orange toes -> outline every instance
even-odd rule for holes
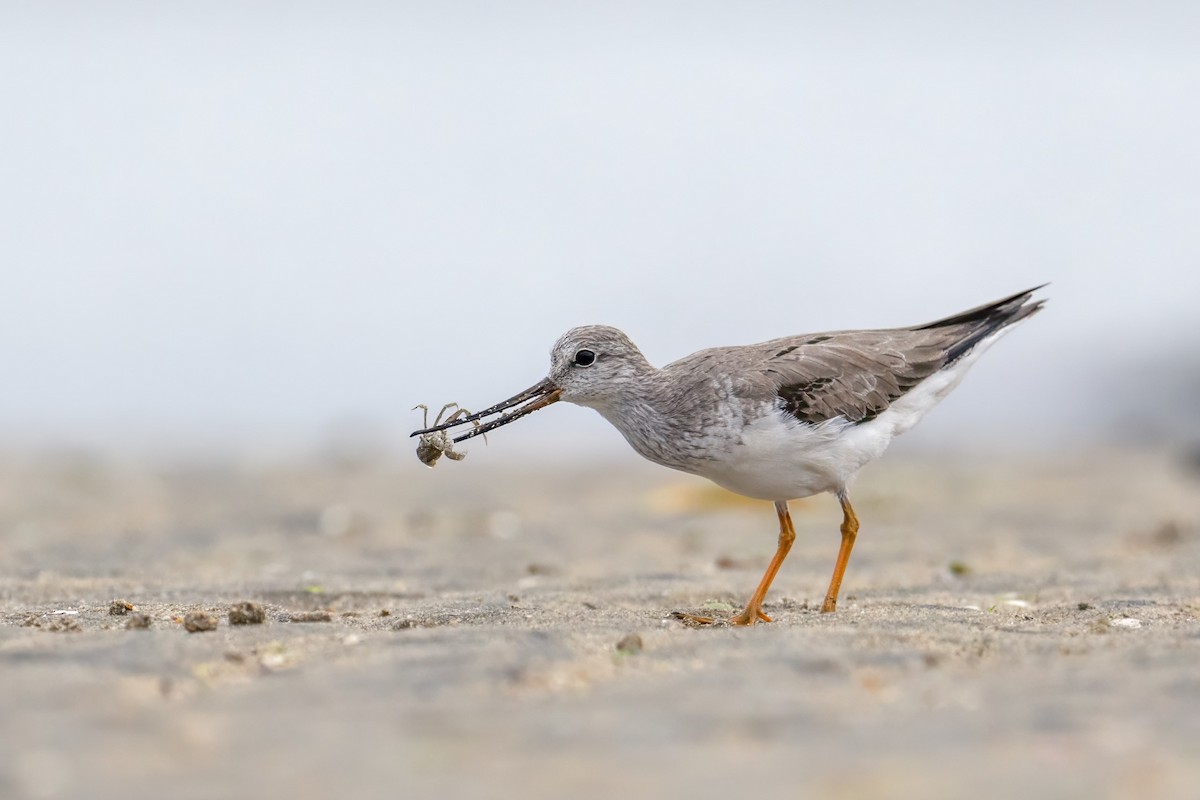
[[[760,607],[748,607],[740,613],[729,619],[729,624],[739,626],[751,626],[759,622],[773,622],[772,618],[765,614]]]

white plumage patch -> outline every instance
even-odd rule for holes
[[[793,499],[836,489],[846,468],[845,459],[851,455],[841,445],[847,423],[842,419],[831,420],[815,426],[802,422],[776,407],[743,428],[741,440],[720,457],[705,463],[699,474],[736,493],[765,500]]]

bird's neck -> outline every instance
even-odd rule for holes
[[[660,390],[659,371],[652,368],[623,387],[622,391],[603,405],[596,406],[596,410],[611,424],[616,427],[635,450],[650,461],[678,469],[687,469],[679,460],[679,449],[675,446],[681,433],[680,426],[686,424],[687,416],[680,417],[667,401],[668,395]]]

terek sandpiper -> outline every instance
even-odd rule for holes
[[[894,437],[908,430],[953,389],[980,355],[1012,326],[1039,311],[1045,302],[1031,297],[1041,286],[934,322],[907,328],[843,331],[785,337],[758,344],[702,350],[658,369],[652,366],[624,332],[609,326],[580,326],[565,333],[552,348],[549,376],[520,394],[477,413],[458,417],[412,434],[418,437],[464,424],[476,427],[452,440],[457,443],[488,432],[560,400],[593,408],[620,431],[637,453],[658,464],[707,478],[735,493],[774,502],[780,526],[777,551],[745,608],[728,622],[743,626],[771,620],[762,608],[765,595],[796,538],[787,501],[825,492],[834,492],[842,507],[841,545],[821,611],[832,613],[860,524],[847,495],[847,484],[861,467],[880,456]],[[706,618],[678,615],[695,622],[712,622]]]

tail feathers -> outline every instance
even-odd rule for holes
[[[1033,293],[1048,284],[1043,284],[1003,299],[939,320],[917,327],[916,330],[957,329],[954,343],[947,348],[945,356],[947,364],[952,363],[975,347],[978,343],[1000,330],[1028,317],[1042,309],[1046,300],[1031,301]]]

